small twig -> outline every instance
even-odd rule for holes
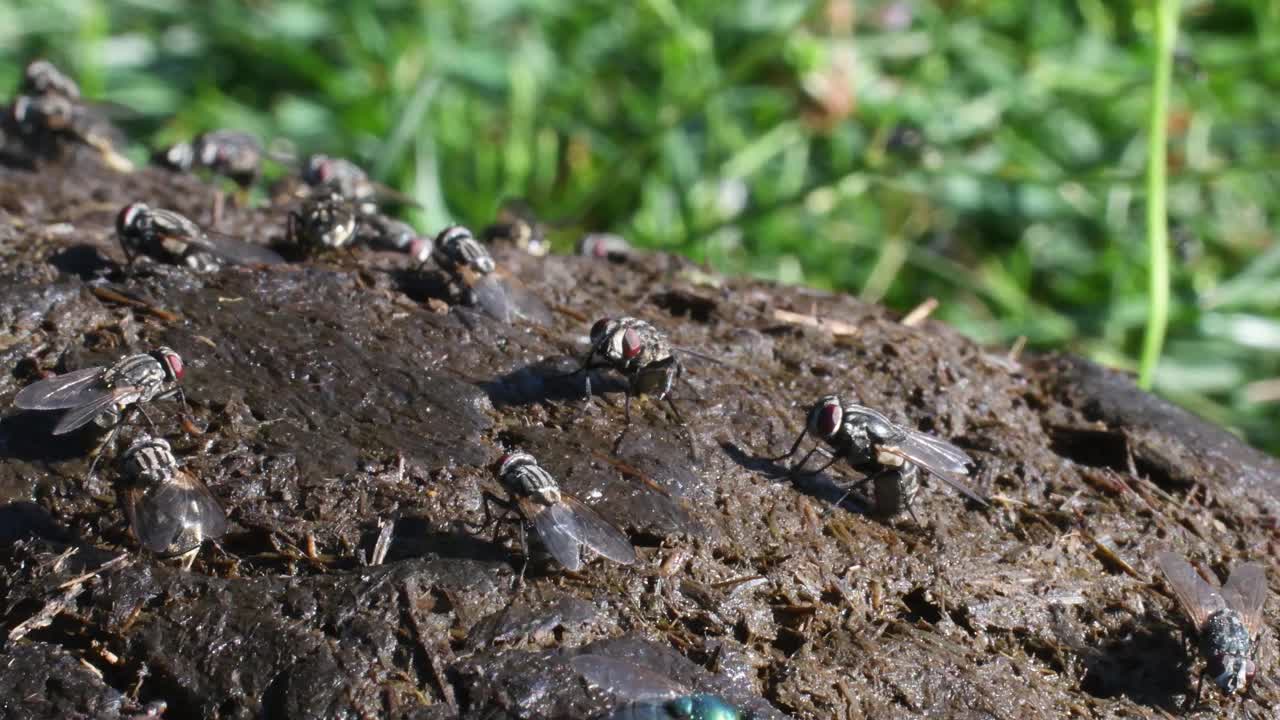
[[[813,315],[802,314],[780,309],[774,309],[773,314],[774,319],[782,322],[823,329],[835,336],[852,336],[858,334],[859,328],[851,324],[839,320],[819,318]]]
[[[417,644],[426,657],[431,668],[436,685],[446,703],[452,709],[456,710],[458,706],[452,686],[448,681],[443,668],[436,653],[431,652],[426,643],[427,635],[423,629],[415,611],[420,597],[417,589],[411,589],[407,582],[401,586],[407,605],[407,611]]]
[[[128,296],[105,287],[98,286],[93,288],[93,294],[101,300],[137,308],[145,311],[166,322],[174,322],[180,319],[179,315],[156,306],[140,299]]]
[[[83,583],[89,579],[105,571],[113,568],[123,563],[131,557],[127,554],[122,554],[104,563],[94,570],[71,579],[58,586],[59,590],[66,589]]]
[[[385,520],[380,522],[380,531],[375,543],[370,561],[370,564],[375,566],[383,563],[388,553],[395,525],[395,520]]]
[[[908,327],[916,327],[925,321],[939,305],[939,301],[933,297],[928,297],[901,319],[901,325]]]

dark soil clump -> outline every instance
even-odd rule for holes
[[[145,262],[127,277],[114,235],[114,213],[135,199],[211,224],[215,190],[192,176],[148,169],[121,176],[84,151],[32,167],[0,166],[0,547],[0,717],[132,718],[158,700],[174,718],[576,718],[602,715],[616,701],[576,676],[567,659],[580,652],[632,659],[695,691],[715,693],[762,718],[987,718],[1274,717],[1280,702],[1275,672],[1278,605],[1268,603],[1255,680],[1245,696],[1226,698],[1209,682],[1195,711],[1182,710],[1202,667],[1152,558],[1169,547],[1221,573],[1240,558],[1263,559],[1274,578],[1280,465],[1222,431],[1135,389],[1127,377],[1060,355],[1009,363],[935,322],[907,328],[889,311],[848,298],[739,279],[713,282],[680,258],[636,255],[623,262],[496,251],[502,282],[546,306],[501,317],[448,302],[440,281],[402,255],[361,248],[265,268],[232,267],[210,274]],[[10,410],[14,393],[43,374],[97,365],[166,344],[186,358],[187,423],[177,401],[152,402],[146,411],[183,461],[226,506],[231,528],[218,547],[206,546],[189,573],[137,550],[114,494],[116,445],[87,480],[93,434],[49,435],[57,415]],[[840,464],[816,477],[778,483],[783,468],[767,460],[790,447],[813,400],[834,392],[964,448],[978,463],[973,485],[992,501],[986,510],[928,477],[911,516],[883,519],[858,492],[833,509],[854,473]],[[495,489],[494,462],[516,447],[531,453],[571,492],[626,531],[641,556],[635,567],[593,561],[577,574],[560,571],[532,542],[527,569],[514,523],[485,523],[484,493]],[[634,402],[634,425],[613,453],[622,422],[622,379],[594,374],[595,402],[583,402],[581,376],[572,377],[595,319],[630,315],[652,322],[680,346],[723,359],[724,366],[685,356],[686,379],[673,391],[697,447],[696,461],[664,402]],[[281,244],[289,206],[249,209],[230,202],[215,229],[253,243]],[[797,323],[778,310],[845,322],[855,335]],[[394,521],[385,561],[370,563],[379,533]]]

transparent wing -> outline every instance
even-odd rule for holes
[[[553,320],[552,312],[541,299],[522,285],[504,282],[508,301],[514,314],[526,321],[541,325],[550,325]]]
[[[190,244],[203,249],[225,260],[239,264],[280,264],[286,262],[283,257],[266,247],[213,231],[203,231],[200,235],[189,240]]]
[[[572,515],[574,534],[580,542],[599,554],[615,562],[626,565],[632,564],[638,559],[635,550],[627,536],[589,507],[583,504],[572,496],[562,493],[562,503]]]
[[[57,436],[70,432],[87,424],[100,414],[121,405],[127,405],[137,401],[142,395],[141,389],[133,386],[122,386],[104,392],[87,403],[73,408],[63,415],[51,433]]]
[[[180,471],[173,480],[151,488],[130,487],[126,491],[125,511],[135,536],[143,547],[158,554],[180,553],[191,549],[205,539],[219,538],[225,533],[227,523],[224,510],[205,485],[191,474]]]
[[[549,552],[560,564],[570,571],[578,571],[582,565],[580,544],[575,534],[575,525],[572,513],[563,505],[559,504],[550,506],[541,505],[527,498],[519,498],[518,503],[522,514],[533,526]]]
[[[511,299],[504,284],[491,275],[480,278],[470,289],[472,294],[473,303],[486,314],[502,323],[510,324],[513,314],[513,307]]]
[[[968,467],[972,462],[971,458],[958,447],[928,435],[907,429],[905,435],[895,444],[885,444],[877,446],[882,450],[906,459],[920,466],[967,497],[985,506],[988,502],[967,484]]]
[[[1221,593],[1228,606],[1239,612],[1251,637],[1255,637],[1261,628],[1262,612],[1267,590],[1265,571],[1262,565],[1250,562],[1236,565],[1229,578],[1223,587]]]
[[[22,389],[14,398],[14,405],[20,409],[37,410],[62,409],[76,407],[92,400],[95,395],[106,391],[96,383],[105,370],[101,367],[91,367],[74,371],[34,383]]]
[[[598,655],[584,654],[573,657],[569,661],[573,668],[589,683],[614,696],[621,701],[653,701],[670,700],[688,694],[687,688],[666,677],[627,661]]]
[[[422,208],[422,206],[417,200],[410,196],[379,182],[370,180],[370,183],[374,190],[377,199],[413,208]]]
[[[1206,582],[1192,566],[1180,555],[1173,552],[1165,551],[1157,554],[1157,561],[1171,589],[1198,632],[1212,613],[1228,608],[1226,602],[1218,589]]]

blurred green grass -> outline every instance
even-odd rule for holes
[[[983,343],[1067,349],[1122,368],[1135,369],[1147,311],[1143,176],[1154,5],[1126,2],[1023,3],[1016,0],[921,1],[647,0],[626,4],[588,0],[381,0],[363,3],[306,1],[0,0],[0,94],[9,95],[26,60],[44,55],[76,74],[90,97],[107,98],[138,111],[125,125],[140,144],[159,144],[223,125],[291,139],[300,150],[350,155],[426,206],[412,220],[428,232],[454,220],[482,226],[505,197],[524,197],[544,217],[565,223],[556,239],[566,247],[579,229],[613,229],[640,245],[683,252],[722,271],[845,290],[905,311],[929,295],[943,301],[936,315]],[[1169,119],[1169,217],[1174,246],[1169,334],[1155,380],[1156,390],[1277,454],[1280,440],[1280,246],[1272,237],[1280,131],[1280,4],[1259,0],[1185,1],[1182,7]]]

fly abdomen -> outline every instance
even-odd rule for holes
[[[901,467],[880,472],[874,479],[874,488],[876,511],[886,516],[893,516],[910,509],[919,490],[919,467],[907,461]]]

